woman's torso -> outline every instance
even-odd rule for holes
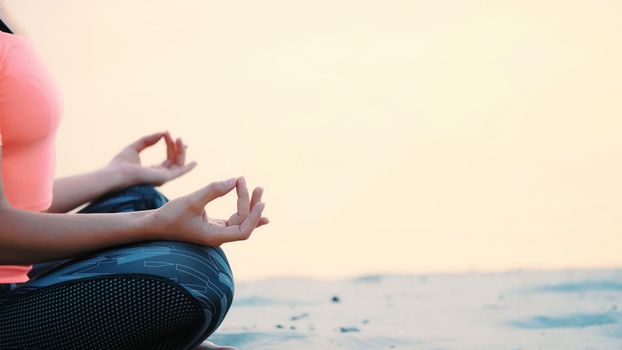
[[[55,168],[55,140],[63,109],[61,96],[46,69],[38,57],[32,42],[28,37],[0,31],[0,138],[2,146],[2,172],[5,195],[11,206],[25,210],[36,211],[46,210],[52,202],[53,184]],[[29,280],[26,274],[30,269],[31,265],[0,265],[0,283],[23,282]]]

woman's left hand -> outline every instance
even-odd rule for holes
[[[127,146],[113,158],[107,166],[118,169],[122,174],[126,186],[137,184],[151,184],[157,186],[161,185],[190,171],[198,164],[194,161],[185,165],[185,158],[187,145],[184,145],[180,137],[174,141],[171,137],[169,131],[164,131],[145,136],[139,139]],[[148,166],[141,165],[139,153],[146,148],[153,145],[159,141],[163,136],[165,140],[167,148],[167,158],[161,164]]]

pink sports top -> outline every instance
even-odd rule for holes
[[[60,93],[50,77],[46,68],[39,59],[31,41],[27,36],[0,31],[0,144],[2,148],[2,177],[5,195],[9,203],[16,208],[33,211],[43,211],[51,206],[55,164],[55,145],[56,131],[60,123],[63,107]],[[33,265],[0,265],[0,283],[13,283],[29,281],[27,274]]]

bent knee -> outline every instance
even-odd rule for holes
[[[168,253],[158,262],[152,262],[145,265],[160,266],[174,264],[174,269],[168,269],[170,273],[163,273],[163,276],[172,279],[185,289],[203,305],[206,324],[206,337],[214,331],[221,323],[232,305],[234,294],[234,282],[231,268],[223,250],[219,247],[204,246],[178,241],[152,241],[146,242],[148,249],[167,249]]]
[[[168,240],[157,240],[133,244],[129,250],[123,253],[122,261],[126,261],[130,270],[164,277],[175,281],[185,288],[193,295],[207,304],[218,303],[218,309],[223,308],[226,312],[232,304],[234,291],[234,283],[231,268],[223,250],[219,247],[204,246],[185,242]],[[110,254],[118,259],[119,254]],[[211,310],[217,313],[222,312],[218,310]]]
[[[222,249],[218,247],[203,246],[179,241],[157,240],[140,242],[108,248],[72,259],[60,267],[35,279],[28,282],[31,287],[43,287],[69,280],[99,276],[138,275],[149,275],[159,278],[164,278],[181,287],[202,306],[205,319],[204,337],[210,335],[221,323],[232,305],[234,293],[234,284],[233,277],[229,263]]]
[[[175,261],[179,282],[194,286],[201,286],[200,291],[207,289],[215,289],[219,291],[221,296],[226,299],[227,309],[229,308],[233,298],[234,288],[233,274],[227,258],[223,250],[219,247],[202,246],[195,244],[177,241],[155,241],[155,245],[161,244],[169,247],[170,251],[170,258]]]

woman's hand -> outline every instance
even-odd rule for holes
[[[244,177],[240,177],[218,182],[214,182],[190,194],[173,199],[144,217],[148,222],[147,227],[162,239],[169,240],[179,240],[202,245],[219,246],[224,243],[228,242],[248,239],[255,228],[269,223],[267,218],[262,216],[265,205],[261,200],[263,190],[258,186],[253,192],[253,197],[250,201]],[[228,220],[209,218],[204,208],[209,202],[230,192],[234,187],[238,190],[237,211]]]
[[[137,184],[149,184],[157,186],[161,185],[190,171],[196,166],[197,162],[194,161],[185,165],[185,158],[187,145],[184,145],[179,137],[174,142],[168,131],[164,131],[145,136],[139,139],[127,146],[112,159],[108,166],[117,169],[122,174],[125,186],[129,186]],[[146,166],[141,165],[139,153],[146,148],[153,145],[159,141],[163,135],[167,146],[167,159],[158,165]]]

